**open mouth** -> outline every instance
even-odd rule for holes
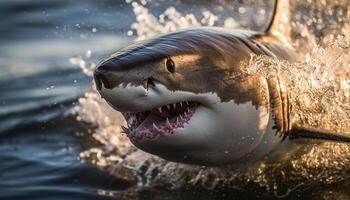
[[[122,113],[127,121],[128,127],[122,127],[124,133],[126,133],[131,140],[141,140],[145,138],[150,139],[154,139],[159,136],[163,136],[173,134],[176,129],[180,128],[184,128],[184,125],[190,120],[197,108],[200,104],[194,101],[185,101],[155,108],[146,111],[133,113],[128,113],[126,112]]]

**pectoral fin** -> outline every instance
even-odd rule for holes
[[[319,130],[319,129],[307,126],[295,126],[290,132],[288,137],[292,139],[303,138],[318,139],[325,140],[341,142],[350,142],[350,132],[346,132],[346,131],[338,133],[339,132],[328,130]]]

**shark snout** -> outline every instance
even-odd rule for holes
[[[119,111],[132,111],[143,110],[146,105],[150,104],[150,102],[154,100],[157,89],[149,84],[151,82],[149,78],[141,78],[137,79],[133,77],[128,76],[127,73],[121,73],[117,71],[111,70],[107,70],[103,68],[97,68],[94,73],[94,78],[96,85],[96,87],[102,98],[104,98],[107,102],[110,105],[114,108]],[[148,93],[151,88],[153,94],[153,98],[150,97]]]
[[[158,66],[152,65],[148,65],[136,59],[126,58],[123,58],[123,55],[118,55],[118,56],[110,58],[98,65],[94,72],[94,77],[97,88],[99,91],[103,87],[108,89],[112,89],[119,86],[121,83],[124,87],[128,84],[135,86],[144,85],[145,87],[153,83],[152,80],[154,80],[153,75],[157,70]]]
[[[112,107],[119,111],[124,112],[135,112],[143,110],[154,101],[155,98],[153,94],[153,98],[149,96],[146,93],[145,89],[141,86],[132,86],[129,84],[125,85],[127,86],[120,85],[112,89],[108,89],[103,87],[99,90],[101,97],[105,99]]]

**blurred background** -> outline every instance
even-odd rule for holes
[[[123,199],[123,196],[109,196],[107,191],[123,191],[131,186],[128,182],[100,170],[79,160],[80,152],[100,144],[91,135],[95,125],[81,122],[74,112],[74,108],[79,104],[78,99],[91,89],[92,83],[91,71],[104,56],[131,42],[182,28],[197,26],[223,26],[231,28],[246,28],[259,31],[264,29],[270,16],[272,1],[213,0],[209,1],[203,0],[194,1],[188,0],[143,0],[139,1],[125,0],[105,0],[101,1],[89,0],[82,1],[64,0],[1,0],[0,7],[0,175],[0,199],[115,199]],[[295,9],[295,17],[299,17],[300,22],[307,22],[310,18],[304,18],[303,14],[316,16],[323,7],[311,6],[312,2],[297,1],[300,9]],[[337,29],[325,29],[336,25],[330,21],[312,22],[308,25],[317,37]],[[326,10],[321,16],[335,18],[343,14],[346,7],[333,6],[332,9],[337,8],[339,12],[327,14]],[[346,0],[335,5],[347,5]]]

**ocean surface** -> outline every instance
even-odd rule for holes
[[[81,1],[65,0],[1,0],[0,9],[0,200],[65,200],[127,199],[128,195],[117,195],[133,187],[130,183],[95,166],[81,161],[81,153],[102,144],[91,135],[97,125],[81,121],[75,109],[80,104],[79,99],[91,89],[92,81],[89,70],[104,57],[110,53],[137,38],[149,37],[148,32],[161,33],[166,26],[161,23],[153,26],[153,18],[146,12],[151,11],[154,16],[159,16],[167,9],[172,6],[182,13],[189,13],[198,17],[201,25],[251,28],[255,30],[262,30],[266,22],[266,17],[271,5],[259,4],[263,9],[257,12],[252,5],[253,0],[247,1],[252,10],[238,6],[242,1],[234,1],[238,4],[231,4],[229,0],[198,1],[178,0],[171,1],[159,0],[140,0],[138,5],[148,4],[149,11],[131,4],[129,0],[106,0],[102,1],[90,0]],[[166,11],[168,18],[179,14],[170,9]],[[246,193],[230,193],[232,197],[243,198]],[[178,195],[175,192],[171,193],[163,192],[162,197]],[[199,190],[194,192],[204,198],[205,194]],[[191,23],[173,28],[185,27]],[[299,14],[306,11],[298,10]],[[134,25],[137,20],[138,26]],[[154,197],[144,197],[149,199]]]
[[[86,124],[81,124],[72,113],[72,108],[76,105],[78,97],[82,96],[87,89],[91,87],[91,77],[86,76],[79,67],[71,64],[69,60],[72,56],[83,54],[90,49],[95,50],[90,59],[97,60],[113,49],[117,48],[128,39],[124,34],[134,20],[133,12],[124,1],[99,1],[41,0],[21,0],[17,1],[7,0],[2,0],[0,6],[0,146],[0,199],[24,200],[45,199],[118,199],[97,194],[99,190],[122,190],[130,186],[126,182],[79,161],[78,157],[83,148],[88,148],[95,144],[89,135],[84,135],[89,128]]]

